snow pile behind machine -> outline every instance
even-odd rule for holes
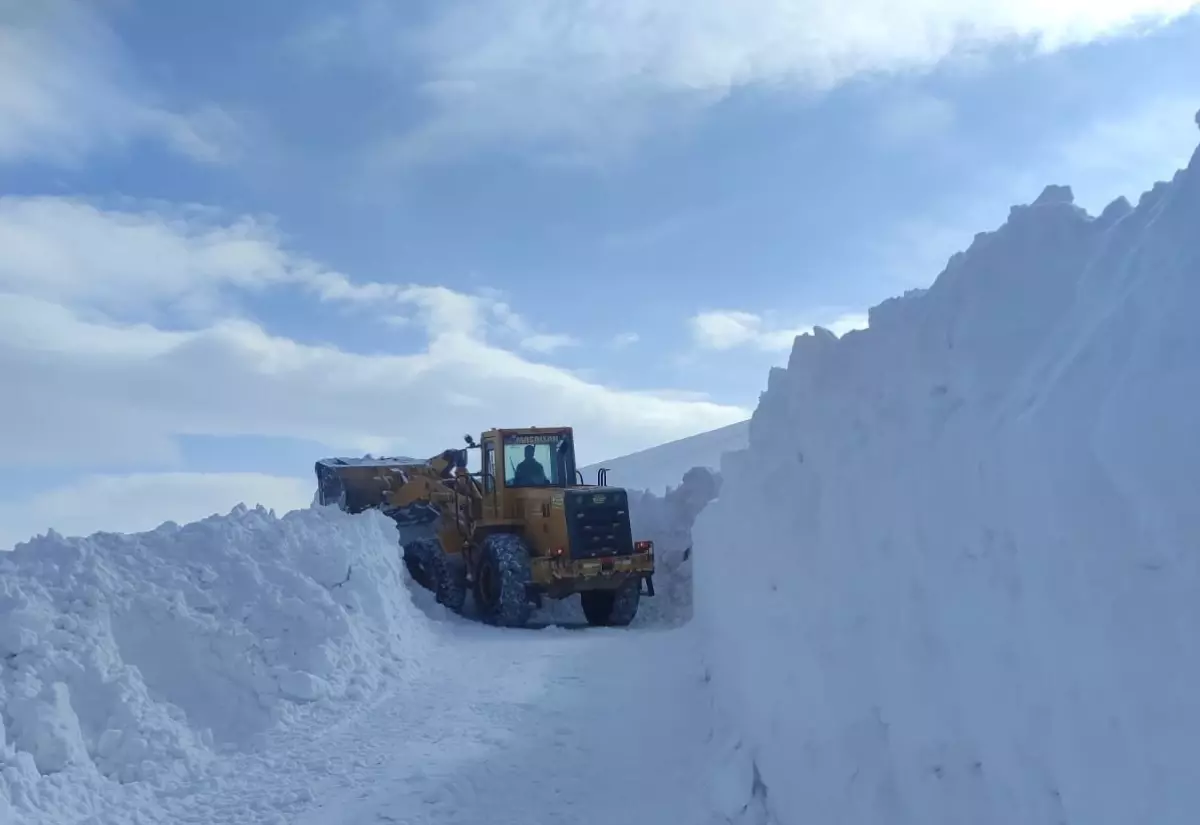
[[[561,599],[578,593],[590,625],[627,626],[635,617],[643,591],[653,597],[654,543],[633,540],[627,490],[607,485],[605,469],[599,470],[596,485],[586,484],[576,466],[572,428],[489,429],[478,442],[466,435],[466,449],[449,449],[428,460],[385,458],[328,458],[317,461],[318,501],[354,513],[377,508],[397,523],[405,563],[414,580],[435,593],[439,602],[461,613],[470,593],[483,620],[508,627],[524,626],[544,598]],[[468,450],[481,450],[481,471],[468,472]]]

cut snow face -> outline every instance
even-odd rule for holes
[[[1200,158],[1144,195],[1136,208],[1120,200],[1095,219],[1074,206],[1066,187],[1053,187],[953,259],[932,288],[884,303],[871,312],[870,329],[837,339],[823,332],[798,338],[786,369],[776,369],[751,421],[749,449],[725,457],[721,497],[701,514],[696,525],[696,625],[702,625],[719,715],[756,769],[758,795],[781,822],[996,823],[1191,823],[1200,811],[1200,768],[1193,755],[1200,732],[1200,645],[1200,473],[1200,324]],[[750,780],[741,783],[744,803],[754,797]]]
[[[0,761],[0,813],[5,801],[36,811],[46,779],[62,774],[66,785],[104,779],[122,783],[146,779],[158,784],[187,777],[208,762],[215,750],[248,748],[269,727],[297,716],[306,705],[319,709],[369,696],[382,675],[414,667],[427,649],[428,627],[411,602],[398,554],[395,524],[377,513],[351,517],[333,508],[302,509],[279,518],[264,510],[239,507],[228,515],[136,535],[102,534],[70,540],[51,533],[0,556]]]
[[[660,497],[648,492],[631,495],[630,502],[633,527],[639,536],[655,541],[656,570],[655,575],[656,597],[643,601],[637,620],[639,624],[675,624],[690,620],[693,612],[693,525],[697,516],[718,494],[721,480],[717,474],[703,467],[695,467],[684,474],[682,482],[668,490],[665,496]]]

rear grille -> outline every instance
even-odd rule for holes
[[[624,491],[600,488],[587,491],[568,491],[564,497],[564,503],[571,557],[577,559],[589,559],[610,556],[629,555],[633,553],[633,542],[629,517],[627,496]]]

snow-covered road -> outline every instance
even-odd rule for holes
[[[204,787],[192,787],[186,793],[100,813],[97,822],[343,825],[374,823],[445,823],[621,825],[705,825],[711,821],[705,792],[704,743],[708,734],[702,669],[689,629],[655,630],[562,629],[501,630],[454,619],[434,626],[442,655],[428,662],[416,680],[393,684],[336,726],[296,725],[279,738],[268,738],[256,755],[237,757]]]
[[[313,778],[315,802],[296,825],[360,825],[377,822],[518,825],[533,823],[645,823],[704,823],[703,794],[696,793],[705,728],[700,710],[702,680],[685,631],[544,630],[507,632],[463,624],[445,626],[447,656],[417,689],[421,695],[398,696],[338,735],[337,753],[357,759],[328,775],[320,767]]]
[[[449,613],[405,577],[391,522],[381,515],[350,516],[328,507],[276,515],[237,507],[229,515],[134,536],[42,537],[0,560],[0,616],[9,630],[0,641],[0,825],[117,825],[357,825],[361,823],[594,823],[706,825],[730,820],[712,817],[714,761],[711,700],[698,629],[646,620],[643,626],[620,629],[559,626],[499,629]],[[718,807],[738,813],[752,786],[739,753]]]

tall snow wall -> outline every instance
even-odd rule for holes
[[[1053,186],[952,259],[931,288],[885,302],[870,313],[870,329],[837,338],[823,330],[797,339],[786,369],[775,369],[751,421],[749,449],[725,457],[721,496],[700,515],[695,528],[696,622],[707,636],[710,683],[724,741],[723,772],[714,783],[730,816],[764,809],[779,823],[1106,825],[1195,823],[1200,814],[1200,574],[1200,151],[1187,168],[1143,195],[1136,208],[1120,198],[1094,219],[1073,205],[1069,188]]]

